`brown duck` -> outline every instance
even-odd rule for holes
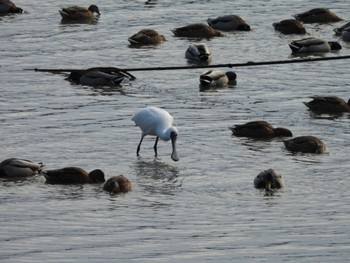
[[[154,45],[160,44],[161,42],[166,41],[166,39],[164,35],[160,34],[155,30],[151,29],[142,29],[137,33],[128,38],[128,40],[132,46]]]
[[[121,175],[117,176],[114,176],[110,178],[105,182],[102,189],[108,192],[112,195],[121,193],[125,193],[132,190],[132,185],[130,181],[125,176]]]
[[[207,25],[200,23],[196,23],[198,24],[193,24],[171,30],[175,36],[179,37],[200,38],[204,38],[209,39],[213,37],[219,36],[223,35],[218,31]]]
[[[347,102],[342,99],[335,96],[330,96],[326,97],[310,97],[313,99],[309,102],[303,102],[312,112],[320,114],[324,113],[329,114],[336,114],[346,112],[350,112],[350,98]]]
[[[0,14],[15,13],[23,13],[23,9],[16,6],[12,1],[8,0],[0,0]]]
[[[79,167],[65,167],[65,168],[43,171],[43,173],[46,179],[46,183],[53,184],[75,184],[96,183],[100,183],[105,181],[105,176],[102,170],[98,169],[93,170],[89,173]]]
[[[304,23],[323,23],[338,22],[343,20],[343,19],[339,17],[328,9],[324,8],[316,8],[305,12],[294,15],[295,18],[300,21]]]
[[[59,12],[63,20],[86,20],[94,18],[94,13],[97,13],[98,17],[100,15],[99,8],[95,5],[91,5],[87,8],[86,8],[78,6],[74,6],[66,8],[62,8]]]
[[[324,153],[326,148],[324,142],[319,139],[319,138],[312,136],[300,136],[287,140],[283,141],[284,145],[285,145],[286,149],[292,152],[313,153],[321,154]]]
[[[303,24],[299,21],[295,19],[287,19],[279,22],[273,23],[273,26],[275,30],[283,34],[306,34],[306,30]]]
[[[291,131],[285,128],[280,128],[282,127],[275,128],[269,123],[265,121],[253,121],[248,123],[237,125],[232,126],[234,127],[229,127],[229,128],[232,132],[232,134],[238,137],[243,137],[258,138],[265,139],[263,138],[285,137],[289,137],[293,136]]]

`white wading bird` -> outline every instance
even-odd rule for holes
[[[166,111],[160,108],[152,106],[150,106],[140,110],[133,115],[132,119],[135,123],[140,128],[142,132],[141,139],[138,145],[137,150],[137,156],[139,156],[140,147],[143,139],[146,135],[156,136],[154,147],[155,155],[157,158],[157,145],[159,138],[165,141],[171,139],[172,145],[172,152],[171,157],[173,161],[178,161],[179,159],[176,149],[176,141],[178,133],[177,128],[173,126],[173,117]]]

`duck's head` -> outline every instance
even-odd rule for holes
[[[68,79],[74,82],[79,83],[80,79],[81,78],[83,74],[82,71],[78,71],[78,70],[76,71],[72,71],[68,77]]]
[[[232,71],[229,71],[225,73],[228,78],[230,82],[235,81],[236,81],[237,75],[236,73]]]
[[[99,169],[94,169],[96,170],[91,171],[89,174],[92,182],[95,183],[105,182],[105,175],[103,171]]]
[[[98,13],[96,14],[100,15],[99,8],[95,5],[90,5],[88,9],[90,11],[93,13]]]
[[[293,136],[291,131],[290,130],[285,128],[278,127],[274,129],[274,132],[276,136],[285,137],[291,137]]]
[[[237,26],[237,30],[242,31],[250,31],[251,29],[249,25],[247,24],[242,24]]]
[[[329,41],[331,42],[328,42],[331,48],[331,50],[341,50],[342,48],[342,47],[339,43],[334,41]]]
[[[210,56],[209,54],[203,54],[199,55],[199,60],[203,62],[207,62],[209,60]]]

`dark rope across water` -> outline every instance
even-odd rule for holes
[[[265,61],[257,62],[251,61],[244,63],[235,63],[221,64],[209,65],[187,66],[176,66],[154,67],[132,68],[127,68],[109,67],[112,69],[123,71],[149,71],[172,70],[196,69],[205,68],[219,68],[226,67],[230,68],[241,67],[257,66],[266,65],[285,64],[300,63],[320,61],[331,60],[335,60],[350,59],[350,55],[345,56],[329,57],[312,58],[302,59],[285,60],[269,61]],[[55,73],[68,72],[82,70],[84,69],[48,69],[50,68],[44,69],[35,68],[26,70],[33,70],[39,72],[48,72]],[[98,67],[95,68],[98,69]]]

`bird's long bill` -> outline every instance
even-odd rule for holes
[[[179,157],[176,150],[176,144],[177,134],[175,134],[171,136],[172,148],[172,152],[171,157],[173,161],[179,161]]]

